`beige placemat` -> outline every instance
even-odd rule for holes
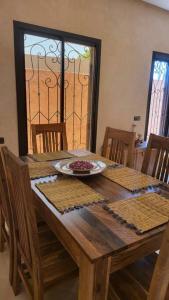
[[[80,157],[79,158],[79,159],[92,160],[97,160],[102,161],[108,166],[115,164],[116,164],[115,162],[104,157],[100,155],[92,153],[92,154]]]
[[[45,183],[41,183],[36,185],[37,187],[44,195],[61,213],[68,212],[74,209],[84,207],[82,206],[87,206],[104,200],[103,196],[96,192],[91,188],[87,185],[83,183],[79,180],[75,178],[68,178],[62,177],[53,182]]]
[[[28,163],[29,172],[31,180],[32,179],[39,178],[43,177],[50,176],[58,174],[57,170],[54,167],[50,162],[35,162],[31,163]]]
[[[69,153],[66,151],[60,151],[56,152],[53,152],[39,153],[28,155],[36,161],[41,162],[47,161],[58,160],[66,159],[74,157],[74,155]]]
[[[121,223],[126,223],[128,227],[135,229],[138,234],[144,233],[154,228],[164,224],[168,222],[169,218],[169,200],[156,193],[148,193],[141,196],[124,200],[116,201],[116,202],[105,205],[105,209],[112,213],[114,217],[118,219]]]
[[[106,169],[102,174],[109,179],[115,182],[129,190],[133,192],[146,188],[153,186],[158,186],[161,182],[158,180],[152,177],[135,170],[125,167],[121,167],[123,168],[110,169]]]

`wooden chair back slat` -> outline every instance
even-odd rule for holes
[[[161,180],[163,180],[163,178],[165,174],[166,169],[166,165],[168,158],[168,151],[162,150],[161,152],[161,156],[159,162],[157,170],[157,177]]]
[[[155,177],[157,166],[159,162],[159,158],[161,153],[160,149],[157,149],[156,153],[155,154],[155,159],[153,167],[152,176]]]
[[[48,134],[48,152],[52,152],[52,135],[49,131]]]
[[[42,152],[40,148],[42,148],[43,152],[50,152],[62,150],[67,150],[68,148],[66,132],[66,128],[65,123],[54,123],[52,124],[32,124],[31,129],[32,127],[32,137],[33,153]],[[39,135],[41,140],[40,143],[37,142],[37,137],[39,137]],[[41,145],[39,146],[38,144],[42,144],[42,147]]]
[[[11,219],[10,212],[8,191],[6,180],[5,170],[4,170],[2,158],[1,153],[0,154],[0,204],[4,213],[7,224],[9,227],[10,217]]]
[[[51,132],[51,153],[53,151],[57,151],[55,137],[55,133],[53,132]]]
[[[119,155],[119,160],[122,159],[123,155],[123,143],[120,142],[120,146],[119,144],[120,148]]]
[[[126,165],[130,167],[134,166],[133,165],[134,155],[134,151],[136,135],[134,132],[130,132],[113,128],[107,127],[106,130],[103,145],[102,155],[107,158],[121,164],[125,163],[125,153],[127,154]]]
[[[164,182],[168,182],[169,166],[169,138],[167,137],[159,136],[154,134],[150,134],[149,140],[145,154],[142,167],[142,172],[151,175],[156,178]],[[150,169],[151,166],[151,171]]]
[[[42,135],[43,145],[43,152],[47,152],[46,145],[46,134],[45,131]]]
[[[169,151],[167,150],[165,154],[165,156],[163,162],[163,167],[162,165],[160,180],[163,180],[163,177],[165,180],[166,172],[168,167],[169,159]]]
[[[110,147],[110,150],[109,157],[112,157],[113,158],[114,149],[113,151],[114,145],[114,140],[112,139]],[[108,154],[106,153],[104,153],[104,150],[102,154],[105,156]]]
[[[1,220],[0,221],[0,226],[2,226],[2,228],[0,228],[1,233],[0,242],[0,248],[3,252],[4,246],[4,240],[8,243],[9,249],[9,279],[12,286],[13,284],[13,272],[14,264],[13,266],[14,256],[14,246],[13,239],[14,231],[12,217],[12,213],[9,196],[9,192],[7,183],[7,179],[4,167],[2,155],[0,150],[0,211],[1,209],[0,216]],[[7,224],[7,229],[6,227]]]
[[[169,157],[168,155],[168,160],[166,164],[166,168],[164,176],[164,182],[167,182],[168,181],[169,167]]]
[[[121,142],[119,141],[117,141],[116,154],[115,158],[118,162],[119,158],[119,157],[121,153]]]
[[[114,156],[114,160],[117,161],[118,152],[119,148],[118,150],[119,142],[118,140],[114,141],[117,143],[115,143]]]
[[[59,143],[61,143],[59,132],[58,135],[56,131],[54,134],[55,138],[55,144],[54,142],[55,151],[56,151],[60,150],[58,149]]]
[[[156,170],[156,174],[157,178],[159,178],[160,180],[161,174],[162,169],[165,156],[166,152],[165,154],[166,151],[163,149],[162,148],[160,152],[158,164]]]
[[[9,190],[10,196],[10,202],[12,210],[13,220],[14,225],[15,229],[15,234],[16,242],[21,253],[24,258],[26,263],[29,270],[34,270],[35,274],[40,265],[40,260],[38,238],[38,233],[36,221],[35,212],[33,206],[32,192],[31,190],[28,166],[18,158],[5,147],[2,147],[1,151],[7,176]],[[32,264],[36,261],[35,265]]]

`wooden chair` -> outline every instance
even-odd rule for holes
[[[10,195],[10,199],[13,215],[13,221],[15,230],[14,241],[14,258],[15,256],[13,280],[14,284],[14,293],[18,295],[20,283],[21,280],[24,285],[31,298],[35,300],[43,300],[45,289],[59,280],[64,278],[69,275],[74,273],[77,267],[66,251],[50,230],[43,226],[39,228],[37,226],[34,207],[33,204],[33,193],[31,189],[29,175],[28,166],[13,154],[5,147],[1,149],[7,176]]]
[[[146,174],[148,174],[164,182],[168,182],[169,168],[169,138],[167,137],[159,136],[154,134],[150,134],[150,135],[146,151],[145,152],[143,163],[141,171]]]
[[[65,123],[53,123],[49,124],[33,124],[31,125],[32,131],[32,137],[33,153],[42,152],[52,152],[62,150],[67,150],[68,148],[66,132],[66,128]],[[39,137],[39,141],[37,141],[38,135]]]
[[[168,287],[169,281],[169,222],[164,234],[159,256],[155,253],[152,254],[121,270],[114,273],[110,276],[110,280],[109,295],[108,299],[111,300],[169,300],[169,291]]]
[[[5,247],[5,242],[8,246],[9,250],[9,280],[11,285],[12,285],[13,277],[13,259],[14,255],[13,240],[13,231],[12,220],[10,203],[9,198],[9,193],[7,185],[6,176],[5,171],[3,165],[1,153],[0,154],[0,252],[3,252]]]
[[[136,133],[107,127],[106,130],[103,144],[102,155],[107,158],[121,164],[125,164],[130,167],[133,167],[134,153],[136,134]]]

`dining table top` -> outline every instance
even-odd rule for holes
[[[70,238],[70,243],[74,242],[85,254],[91,262],[93,262],[102,258],[115,255],[125,250],[139,248],[150,242],[157,238],[161,239],[165,228],[165,225],[160,226],[143,234],[139,235],[132,229],[121,223],[108,212],[104,207],[104,203],[100,203],[77,209],[75,209],[69,212],[62,214],[57,210],[37,188],[34,184],[47,180],[43,178],[30,180],[35,199],[38,204],[37,206],[39,211],[43,214],[48,216],[49,223],[55,221],[60,235],[63,229],[64,234],[67,235],[68,243]],[[151,188],[133,193],[118,184],[99,174],[99,175],[85,177],[80,179],[86,184],[96,191],[100,193],[108,203],[141,195],[148,192],[158,191],[163,195],[169,197],[169,191],[167,185],[162,185],[159,187]],[[78,156],[84,155],[85,151],[73,151],[72,153]],[[59,174],[55,176],[57,181],[57,176],[64,176]],[[54,160],[52,164],[57,163]],[[31,158],[27,159],[31,162]]]

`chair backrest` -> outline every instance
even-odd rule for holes
[[[156,263],[153,275],[151,282],[149,291],[148,300],[162,300],[166,299],[167,300],[166,295],[169,284],[169,222],[164,233],[164,234],[162,243],[160,249],[160,253]]]
[[[169,138],[167,137],[159,136],[154,134],[150,134],[150,135],[146,151],[145,152],[142,168],[142,172],[146,174],[148,174],[164,182],[168,182],[169,164]]]
[[[68,148],[66,132],[66,127],[65,123],[53,123],[49,124],[33,124],[31,125],[32,131],[32,137],[33,153],[42,152],[52,152],[62,150],[67,150]],[[39,140],[36,139],[40,138],[39,139]]]
[[[130,167],[133,167],[134,153],[135,144],[136,134],[135,132],[130,132],[113,128],[107,127],[106,130],[103,144],[102,155],[107,158],[116,162],[124,164],[126,160],[126,165]]]
[[[9,231],[12,225],[11,220],[11,210],[9,198],[9,193],[8,189],[6,176],[5,171],[3,164],[3,162],[1,152],[0,153],[0,202],[1,208],[3,212],[3,217],[5,217],[5,220],[8,226],[8,229]]]
[[[7,181],[9,190],[10,197],[10,201],[12,212],[14,228],[16,245],[20,255],[24,261],[29,271],[40,274],[39,267],[40,269],[40,258],[39,251],[38,234],[35,213],[33,205],[33,200],[29,174],[28,167],[25,163],[18,158],[5,147],[2,147],[1,150],[2,156],[7,177]]]

